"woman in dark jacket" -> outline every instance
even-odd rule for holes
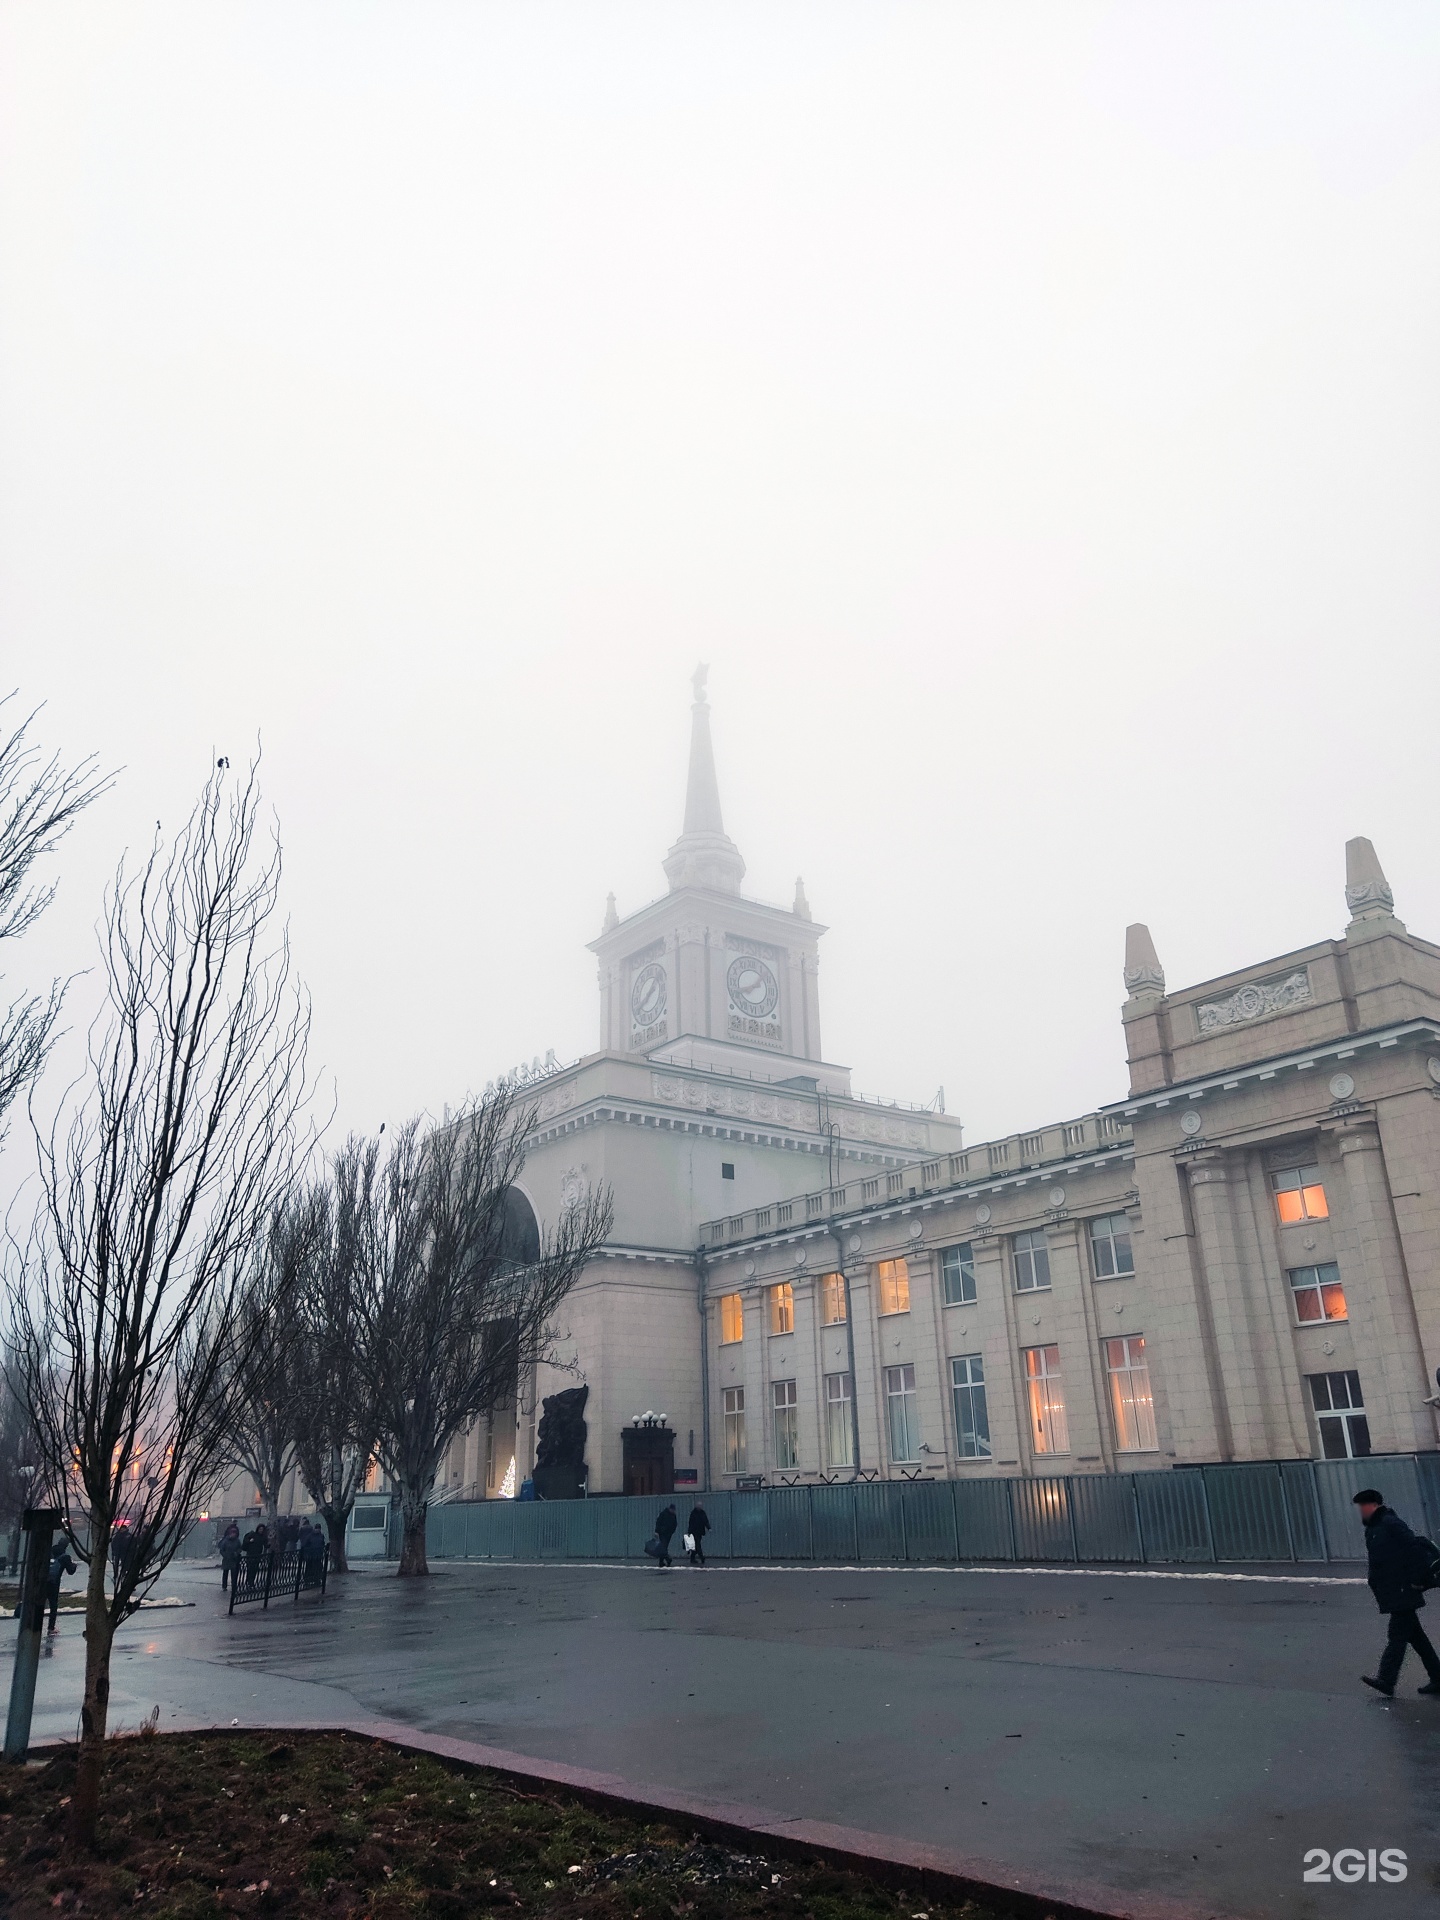
[[[1407,1648],[1413,1647],[1426,1669],[1429,1682],[1418,1690],[1423,1694],[1440,1695],[1440,1658],[1418,1620],[1418,1610],[1425,1605],[1424,1592],[1418,1582],[1420,1576],[1421,1542],[1397,1514],[1383,1504],[1383,1496],[1374,1489],[1363,1489],[1353,1497],[1364,1522],[1368,1564],[1368,1582],[1380,1611],[1390,1616],[1387,1641],[1375,1676],[1361,1676],[1365,1684],[1388,1697],[1393,1695]]]

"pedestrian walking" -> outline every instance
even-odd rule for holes
[[[46,1575],[45,1599],[49,1609],[48,1631],[52,1634],[56,1632],[58,1608],[62,1579],[77,1572],[79,1566],[69,1557],[68,1542],[63,1536],[51,1552]]]
[[[1422,1694],[1440,1695],[1440,1657],[1418,1621],[1418,1610],[1425,1605],[1424,1589],[1435,1583],[1435,1566],[1440,1559],[1431,1543],[1419,1536],[1385,1504],[1381,1492],[1370,1487],[1353,1496],[1364,1524],[1368,1563],[1368,1582],[1380,1611],[1389,1616],[1388,1637],[1375,1675],[1362,1677],[1364,1683],[1388,1698],[1393,1696],[1407,1648],[1413,1648],[1424,1666],[1429,1680],[1417,1690]]]
[[[130,1562],[132,1545],[128,1522],[122,1519],[116,1525],[112,1532],[109,1551],[112,1570],[113,1586],[117,1589]]]
[[[691,1509],[686,1528],[687,1541],[694,1543],[688,1549],[690,1565],[705,1566],[703,1539],[710,1529],[710,1523],[703,1507],[698,1503]]]
[[[678,1526],[678,1518],[675,1506],[671,1503],[662,1510],[657,1517],[655,1525],[655,1533],[660,1549],[657,1559],[657,1567],[662,1570],[670,1568],[672,1564],[669,1552],[670,1543]]]
[[[241,1560],[241,1538],[238,1524],[232,1520],[222,1533],[219,1544],[222,1572],[222,1593],[234,1584]]]

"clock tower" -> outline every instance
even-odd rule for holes
[[[801,882],[789,911],[743,897],[744,858],[724,831],[706,692],[707,668],[695,671],[687,794],[682,832],[662,862],[670,891],[622,921],[610,901],[602,934],[591,946],[600,961],[601,1048],[608,1052],[753,1073],[765,1058],[764,1079],[783,1080],[789,1063],[812,1063],[808,1073],[843,1092],[844,1069],[815,1072],[821,1060],[817,975],[819,939],[825,929],[812,920]]]

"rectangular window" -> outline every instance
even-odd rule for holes
[[[1048,1290],[1051,1284],[1047,1242],[1043,1230],[1035,1230],[1017,1234],[1012,1241],[1016,1291]]]
[[[914,1463],[920,1460],[920,1438],[916,1408],[914,1365],[903,1365],[884,1369],[891,1457],[895,1463]]]
[[[821,1282],[822,1314],[823,1323],[827,1325],[843,1324],[846,1320],[846,1294],[844,1276],[838,1272],[824,1275]]]
[[[828,1462],[831,1467],[854,1467],[854,1432],[851,1403],[851,1376],[843,1373],[828,1375],[824,1378]]]
[[[747,1449],[745,1419],[745,1401],[744,1388],[723,1389],[724,1431],[724,1472],[733,1474],[747,1472]]]
[[[1135,1272],[1129,1220],[1124,1213],[1099,1217],[1088,1222],[1093,1274],[1096,1279],[1131,1275]]]
[[[1271,1173],[1270,1180],[1275,1197],[1279,1224],[1294,1224],[1307,1220],[1323,1220],[1328,1218],[1328,1205],[1318,1166],[1312,1165]]]
[[[772,1382],[774,1425],[774,1453],[777,1468],[792,1469],[798,1466],[798,1424],[797,1383],[793,1379]]]
[[[943,1296],[946,1305],[975,1303],[976,1299],[976,1285],[973,1247],[970,1242],[942,1249],[941,1259]]]
[[[1360,1458],[1370,1456],[1371,1450],[1368,1422],[1365,1416],[1358,1372],[1347,1370],[1307,1376],[1319,1432],[1323,1457],[1327,1459]]]
[[[907,1261],[903,1258],[878,1263],[879,1313],[885,1315],[908,1312],[910,1308],[910,1294]]]
[[[742,1295],[730,1294],[720,1298],[721,1335],[722,1345],[742,1342],[744,1316]]]
[[[950,1363],[958,1454],[963,1458],[990,1458],[991,1450],[982,1356],[977,1354],[952,1358]]]
[[[725,1163],[721,1162],[721,1174],[722,1180],[733,1181],[735,1178],[735,1168],[734,1163]]]
[[[1027,1389],[1031,1419],[1031,1445],[1036,1454],[1063,1454],[1068,1452],[1068,1429],[1058,1345],[1048,1345],[1024,1350]]]
[[[1348,1318],[1345,1295],[1337,1264],[1333,1262],[1287,1270],[1298,1323],[1306,1323]]]
[[[1144,1337],[1139,1334],[1108,1339],[1104,1343],[1117,1452],[1156,1451],[1158,1446]]]
[[[769,1287],[769,1329],[771,1334],[783,1334],[793,1332],[794,1324],[793,1290],[791,1283],[783,1282]]]

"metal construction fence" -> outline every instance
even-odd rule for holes
[[[674,1494],[682,1526],[690,1505],[698,1498],[713,1525],[703,1544],[706,1557],[784,1562],[880,1563],[988,1560],[1122,1563],[1315,1562],[1364,1560],[1364,1545],[1353,1493],[1372,1482],[1415,1530],[1440,1537],[1440,1453],[1337,1461],[1295,1461],[1176,1468],[1128,1474],[940,1481],[881,1481]],[[665,1498],[599,1497],[566,1502],[452,1502],[430,1508],[426,1550],[433,1559],[640,1559]]]

